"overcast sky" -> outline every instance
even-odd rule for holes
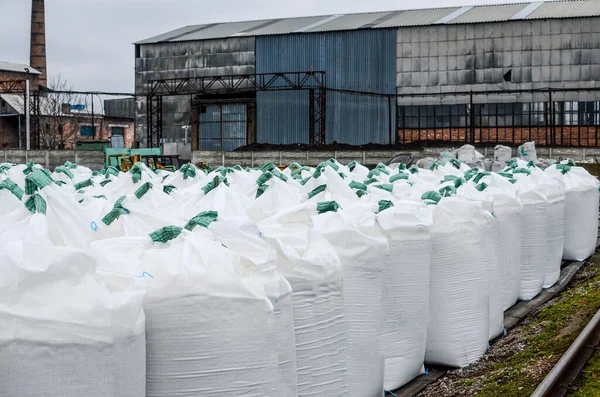
[[[133,92],[134,70],[134,49],[133,42],[157,35],[182,26],[207,23],[299,16],[332,14],[460,5],[502,3],[507,1],[495,0],[431,0],[427,2],[419,2],[403,0],[195,0],[46,0],[46,21],[48,68],[50,80],[60,74],[74,89],[128,92]],[[31,0],[0,0],[0,61],[28,63]]]

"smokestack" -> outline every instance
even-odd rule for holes
[[[46,51],[45,28],[45,9],[44,0],[32,0],[31,32],[30,45],[30,66],[42,73],[39,77],[39,84],[42,86],[47,87],[47,70]]]

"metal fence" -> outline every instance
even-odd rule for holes
[[[463,93],[411,96],[398,96],[397,122],[398,132],[398,143],[406,143],[430,141],[442,141],[452,143],[502,143],[519,144],[534,140],[539,146],[567,146],[598,147],[600,134],[600,90],[559,90],[519,91]]]

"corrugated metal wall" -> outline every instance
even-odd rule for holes
[[[140,57],[136,59],[136,95],[145,95],[149,80],[240,74],[255,74],[254,37],[245,37],[200,41],[172,42],[140,45]],[[187,96],[163,97],[163,137],[166,142],[175,142],[183,144],[185,133],[182,127],[191,124],[191,98]],[[136,109],[137,135],[136,139],[146,142],[146,101],[144,96],[138,98]]]
[[[395,94],[396,60],[396,29],[379,29],[372,30],[266,36],[256,38],[256,73],[286,72],[320,70],[327,72],[327,86],[333,88]],[[388,99],[378,97],[329,92],[327,96],[327,141],[353,144],[376,143],[389,143]],[[308,143],[308,130],[309,114],[308,91],[291,92],[265,92],[257,94],[257,141],[277,144]],[[392,121],[394,122],[396,108],[392,106]]]

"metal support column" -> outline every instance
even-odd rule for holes
[[[309,89],[309,142],[311,146],[320,145],[324,145],[326,142],[326,93],[325,89]]]
[[[39,91],[33,91],[29,97],[29,107],[30,129],[30,141],[31,149],[42,149],[43,140],[42,136],[40,114],[40,95]]]
[[[159,147],[161,146],[162,136],[162,96],[148,96],[147,97],[147,148]]]

